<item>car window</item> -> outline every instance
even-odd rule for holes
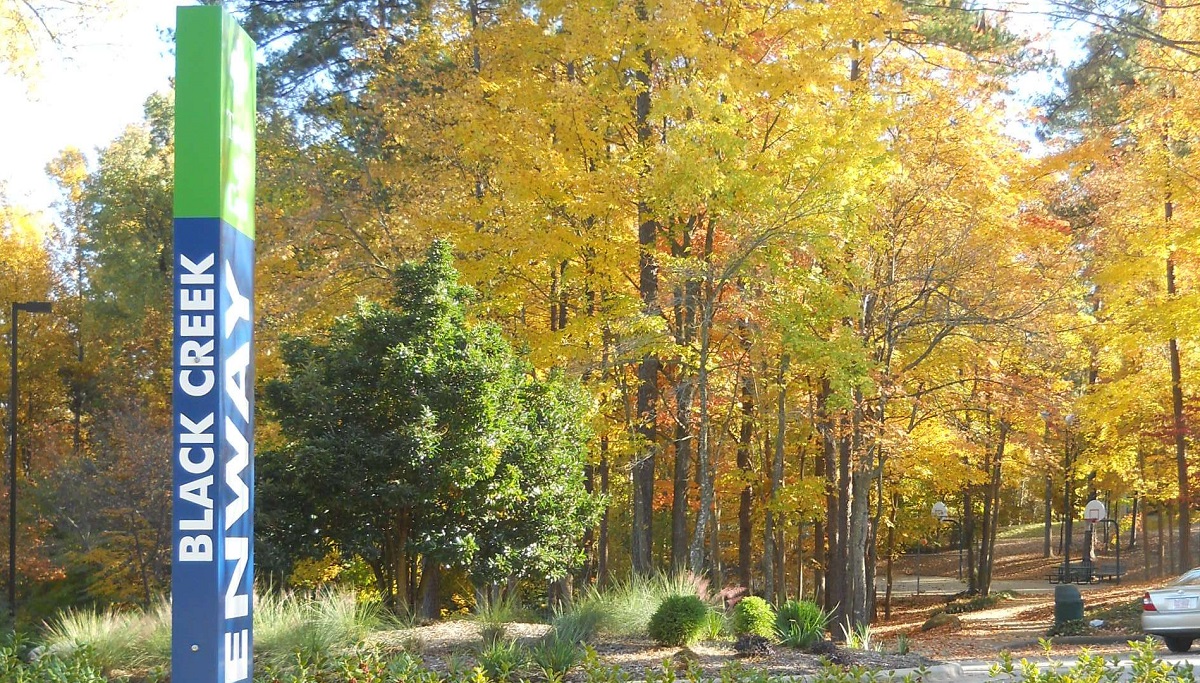
[[[1170,582],[1168,585],[1200,585],[1200,568],[1195,568],[1185,573],[1176,579]]]

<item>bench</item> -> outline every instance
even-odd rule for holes
[[[1052,572],[1046,575],[1047,581],[1052,584],[1066,583],[1085,584],[1106,581],[1117,581],[1126,572],[1117,570],[1116,566],[1108,565],[1084,565],[1072,565],[1067,571],[1062,567],[1058,567]]]

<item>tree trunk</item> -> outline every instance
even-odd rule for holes
[[[1179,531],[1179,541],[1176,570],[1181,574],[1191,568],[1190,534],[1190,500],[1186,440],[1187,436],[1184,412],[1181,373],[1181,364],[1178,343],[1175,338],[1170,338],[1169,345],[1173,425],[1178,485]],[[1174,298],[1176,291],[1173,258],[1167,257],[1167,288],[1168,296]],[[1167,220],[1171,219],[1172,205],[1168,200],[1165,212]]]
[[[441,567],[439,563],[427,556],[423,559],[420,586],[420,617],[426,620],[436,620],[440,618]]]
[[[782,486],[784,462],[784,444],[786,428],[786,392],[785,377],[790,361],[790,356],[784,352],[781,359],[777,380],[778,391],[777,412],[777,430],[770,473],[767,508],[765,514],[764,545],[764,567],[765,589],[770,600],[777,604],[781,604],[784,591],[783,563],[780,552],[781,548],[776,539],[775,516],[779,503],[779,492]]]
[[[1074,512],[1074,480],[1073,459],[1070,429],[1070,424],[1064,430],[1064,503],[1063,526],[1063,568],[1069,567],[1071,556]]]
[[[676,375],[676,413],[674,443],[674,467],[671,526],[671,569],[673,573],[681,573],[687,568],[688,552],[688,497],[690,485],[690,470],[693,453],[692,411],[695,389],[693,370],[685,361],[689,356],[684,350],[689,348],[694,338],[696,294],[693,277],[689,277],[682,285],[676,287],[674,308],[676,333],[676,343],[680,349],[678,367]],[[680,243],[672,242],[673,255],[679,258],[691,257],[691,232],[695,218],[684,225]]]
[[[1131,519],[1129,539],[1127,543],[1126,551],[1136,550],[1138,521],[1138,515],[1140,507],[1139,502],[1140,498],[1135,495],[1133,499],[1131,510]],[[1119,525],[1115,540],[1118,549],[1120,544],[1119,531]]]
[[[547,593],[548,605],[552,613],[564,613],[568,611],[573,603],[573,584],[571,574],[567,573],[561,578],[549,582]]]
[[[690,377],[679,377],[676,389],[676,400],[677,404],[674,446],[675,456],[673,481],[671,551],[671,569],[674,574],[682,572],[687,568],[688,550],[688,494],[690,486],[690,472],[693,440],[691,414],[695,387]]]
[[[1052,530],[1053,481],[1051,476],[1048,472],[1045,477],[1044,506],[1044,532],[1043,557],[1049,559],[1052,555],[1051,540]]]
[[[805,527],[803,519],[797,519],[797,543],[796,547],[797,565],[796,599],[801,600],[805,599],[806,591],[806,569],[805,560],[806,556],[804,546]]]
[[[1156,528],[1157,532],[1155,557],[1156,555],[1156,576],[1160,577],[1164,575],[1164,531],[1165,503],[1160,502],[1156,507]]]
[[[813,560],[814,564],[813,575],[813,601],[819,604],[824,604],[825,596],[826,567],[828,566],[828,559],[826,541],[826,526],[823,519],[818,519],[813,522]],[[820,453],[815,459],[818,476],[825,477],[826,461],[824,454]]]
[[[873,472],[871,468],[860,464],[854,470],[852,477],[851,523],[849,530],[849,547],[847,568],[850,575],[850,594],[847,612],[850,630],[870,623],[870,615],[868,611],[869,594],[868,577],[870,573],[866,563],[867,553],[866,547],[869,531],[868,526],[870,518],[870,496],[873,480]]]
[[[715,303],[715,291],[710,260],[715,236],[713,220],[710,216],[706,221],[704,252],[705,267],[704,289],[700,306],[699,342],[700,346],[697,381],[699,412],[697,455],[700,482],[700,505],[689,553],[691,572],[701,574],[705,568],[704,546],[707,540],[708,526],[713,512],[715,492],[714,466],[709,446],[710,429],[708,360],[710,353],[712,320]]]
[[[720,508],[714,500],[714,507],[712,521],[712,530],[710,535],[709,556],[713,580],[716,585],[724,585],[724,581],[721,548],[720,541],[720,528],[721,512]]]
[[[141,544],[140,535],[137,529],[137,519],[140,515],[135,516],[131,511],[128,516],[130,527],[130,532],[134,541],[135,551],[140,579],[143,591],[143,599],[142,606],[144,609],[149,607],[152,598],[147,570],[147,562]]]
[[[635,573],[645,576],[653,572],[652,545],[652,515],[657,429],[659,359],[652,351],[643,355],[638,372],[637,412],[638,430],[644,452],[636,456],[632,469],[632,505],[633,509],[631,555],[632,568]],[[656,258],[658,223],[652,214],[647,199],[638,200],[639,244],[639,293],[641,297],[643,315],[649,318],[658,317],[660,312],[657,300],[658,288],[658,266]],[[651,97],[651,75],[655,61],[649,48],[643,48],[640,63],[634,75],[638,85],[635,101],[635,112],[638,142],[643,149],[653,144],[650,121]],[[635,11],[639,22],[648,23],[648,14],[644,1],[638,1]]]
[[[823,378],[817,400],[819,420],[818,428],[822,441],[822,460],[824,464],[826,499],[824,572],[824,608],[831,616],[839,609],[843,598],[841,590],[843,573],[839,564],[840,549],[838,517],[838,468],[839,460],[833,419],[829,412],[828,401],[832,394],[830,381]]]
[[[1176,528],[1175,523],[1174,508],[1168,504],[1167,509],[1167,525],[1168,541],[1167,545],[1168,567],[1177,567],[1177,561],[1179,553],[1177,551],[1178,548],[1175,537],[1175,532]]]
[[[984,506],[984,525],[982,530],[979,590],[982,595],[989,595],[994,561],[994,553],[999,511],[1002,464],[1006,448],[1006,442],[1010,425],[1001,418],[998,429],[998,442],[991,468]]]
[[[978,584],[976,568],[975,539],[975,518],[970,485],[963,490],[963,521],[962,525],[963,543],[966,549],[967,556],[966,560],[968,593],[976,593],[978,589]]]
[[[1142,537],[1143,578],[1149,579],[1151,575],[1150,570],[1150,535],[1149,537],[1150,528],[1148,524],[1148,511],[1149,505],[1143,502],[1141,513]]]
[[[594,578],[596,565],[595,528],[590,526],[585,530],[581,543],[584,555],[584,563],[580,575],[581,582],[586,585]],[[585,491],[589,497],[595,498],[596,478],[596,467],[589,463],[585,465]]]
[[[606,502],[600,521],[597,545],[597,582],[599,587],[605,587],[609,585],[609,569],[608,565],[610,505]],[[600,491],[605,501],[609,500],[609,482],[608,439],[605,435],[600,442],[601,459],[599,467],[600,473]]]
[[[844,640],[847,635],[846,631],[849,602],[851,598],[851,583],[849,565],[849,519],[852,496],[850,470],[851,451],[849,437],[837,438],[837,475],[835,480],[836,490],[836,507],[834,512],[835,540],[833,547],[832,599],[837,600],[830,611],[833,622],[837,627],[833,631],[835,637]]]
[[[893,492],[887,543],[885,603],[885,619],[891,619],[891,602],[893,587],[893,566],[895,554],[895,530],[897,523],[897,513],[900,503],[900,498],[898,493]]]
[[[737,452],[737,466],[745,481],[739,500],[739,513],[738,517],[739,531],[738,559],[739,563],[739,584],[751,590],[752,546],[752,507],[753,491],[750,482],[753,471],[750,454],[753,440],[755,401],[755,384],[748,365],[741,375],[740,385],[741,419]],[[740,322],[741,344],[744,352],[748,353],[751,344],[744,320]]]

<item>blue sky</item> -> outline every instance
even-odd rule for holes
[[[142,105],[150,94],[168,88],[174,65],[168,43],[163,40],[163,30],[174,28],[176,5],[183,4],[167,0],[129,0],[129,11],[93,22],[75,34],[75,44],[68,49],[49,49],[41,56],[40,75],[31,85],[0,73],[0,178],[10,202],[31,210],[45,209],[56,199],[55,188],[45,177],[44,167],[61,150],[72,145],[94,159],[94,149],[112,140],[129,124],[142,119]]]

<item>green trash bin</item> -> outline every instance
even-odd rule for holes
[[[1078,588],[1073,585],[1057,585],[1054,591],[1054,607],[1055,625],[1060,626],[1067,621],[1082,621],[1084,614],[1084,607],[1082,597]]]

